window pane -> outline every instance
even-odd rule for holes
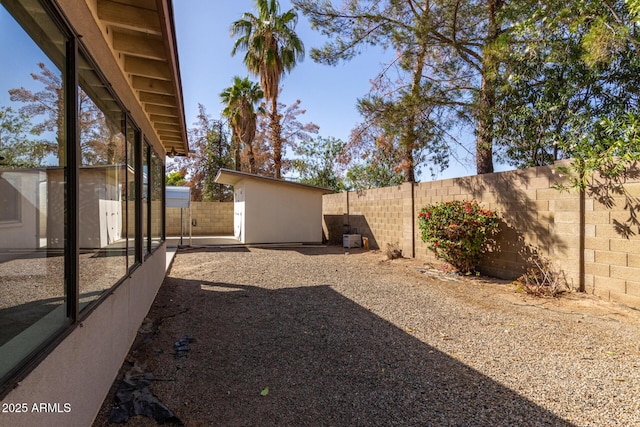
[[[152,209],[151,213],[152,225],[152,248],[155,248],[159,246],[162,240],[163,220],[162,210],[163,202],[164,166],[158,155],[154,152],[152,152],[151,165],[152,171],[151,178],[151,191]]]
[[[150,195],[150,190],[149,186],[150,182],[150,171],[149,167],[150,159],[149,160],[150,150],[148,142],[143,143],[143,180],[142,201],[143,233],[143,254],[145,255],[149,253],[151,248],[150,243],[150,226],[149,222],[150,218],[149,213]]]
[[[136,259],[136,241],[135,243],[137,221],[136,223],[136,205],[135,201],[136,191],[136,183],[135,179],[136,171],[136,162],[139,136],[139,132],[130,124],[127,125],[127,150],[128,154],[127,159],[127,218],[126,222],[127,226],[125,229],[127,242],[128,264],[130,268],[140,261]]]
[[[0,378],[6,375],[41,344],[67,323],[65,292],[65,178],[66,148],[63,69],[66,40],[38,3],[33,1],[0,1],[0,57],[5,58],[4,66],[0,66]]]
[[[98,298],[104,290],[109,289],[125,275],[127,270],[127,261],[126,238],[123,233],[126,210],[127,167],[126,162],[126,140],[123,132],[124,114],[110,92],[96,73],[89,62],[81,56],[79,63],[80,88],[78,101],[81,154],[82,158],[79,179],[79,229],[80,259],[79,270],[80,302],[82,309],[89,302]]]

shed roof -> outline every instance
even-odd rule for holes
[[[225,169],[220,169],[216,175],[215,182],[221,184],[236,185],[243,180],[253,180],[282,185],[290,186],[318,192],[325,194],[333,193],[333,190],[326,188],[314,186],[286,180],[278,179],[271,177],[261,176],[244,172]]]

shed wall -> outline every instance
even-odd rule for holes
[[[244,243],[317,243],[322,241],[322,192],[254,180],[244,180],[245,196],[245,204],[244,221],[245,229]]]

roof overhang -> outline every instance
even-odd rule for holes
[[[176,38],[172,4],[170,0],[85,0],[92,10],[105,39],[136,97],[152,125],[167,154],[185,155],[189,152]]]
[[[329,194],[334,192],[331,189],[303,184],[291,181],[256,175],[254,174],[226,169],[220,169],[216,175],[215,182],[219,184],[223,184],[235,186],[243,180],[251,180],[293,187],[320,192],[324,194]]]

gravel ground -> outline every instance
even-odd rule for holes
[[[404,259],[385,262],[380,252],[352,252],[348,256],[339,247],[297,248],[240,248],[183,250],[179,252],[120,374],[148,371],[155,377],[149,390],[186,426],[640,426],[640,312],[581,294],[571,293],[559,299],[539,299],[515,293],[512,285],[493,280],[459,278],[420,273],[421,261]],[[93,426],[105,426],[113,403],[117,380]],[[135,416],[126,424],[132,426],[157,425],[153,419]],[[176,351],[174,343],[188,335],[191,339],[188,351]]]

